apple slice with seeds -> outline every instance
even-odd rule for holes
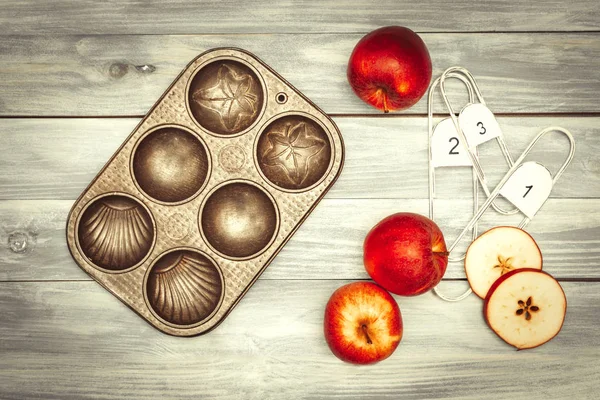
[[[489,327],[504,341],[520,350],[533,348],[542,345],[556,336],[561,329],[565,318],[567,304],[564,292],[557,280],[545,272],[535,269],[526,268],[511,271],[499,278],[490,289],[484,303],[484,317]]]
[[[499,226],[485,232],[472,242],[467,251],[464,262],[467,279],[474,293],[483,299],[494,282],[500,277],[511,271],[522,268],[542,269],[542,256],[540,250],[535,241],[528,233],[521,229],[509,226]]]

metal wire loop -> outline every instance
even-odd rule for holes
[[[434,202],[436,190],[435,185],[435,168],[433,164],[433,156],[431,143],[434,131],[433,122],[433,96],[441,78],[437,78],[430,86],[428,96],[428,113],[429,167],[429,215],[430,219],[434,220]],[[468,90],[469,100],[472,103],[475,97],[474,90],[466,76],[456,73],[450,73],[447,77],[457,79],[463,82]],[[475,172],[472,168],[473,208],[473,215],[478,211],[478,180]],[[459,256],[449,257],[449,262],[459,262],[464,260],[466,253]],[[472,233],[472,241],[477,237],[477,224],[475,224]]]
[[[457,117],[446,93],[445,86],[445,80],[451,74],[459,74],[463,75],[472,87],[480,103],[485,105],[485,102],[478,86],[472,74],[466,68],[455,66],[447,69],[440,77],[440,90],[445,103],[451,118],[460,137],[466,145],[467,153],[471,159],[474,169],[485,193],[489,197],[490,193],[485,175],[480,163],[476,152],[469,145],[464,133],[460,125]],[[512,167],[514,163],[507,146],[502,136],[498,136],[496,140],[499,146],[508,166]],[[504,215],[511,215],[520,211],[516,208],[507,211],[495,203],[491,205],[496,211]]]

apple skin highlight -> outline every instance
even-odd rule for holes
[[[381,361],[389,357],[397,348],[402,338],[403,332],[403,324],[400,310],[395,300],[389,293],[379,286],[371,282],[360,281],[345,285],[336,290],[330,298],[325,309],[324,320],[324,334],[326,342],[334,355],[343,361],[358,364],[370,364]]]
[[[372,31],[360,40],[355,47],[350,57],[347,69],[347,77],[351,87],[358,97],[367,103],[385,112],[406,109],[417,103],[428,89],[432,75],[432,63],[427,47],[421,38],[414,32],[407,28],[399,26],[388,26]]]
[[[405,296],[413,296],[422,294],[428,291],[438,284],[445,273],[448,262],[448,253],[442,232],[436,224],[428,218],[418,214],[408,213],[396,213],[382,220],[367,234],[364,244],[364,264],[367,271],[374,281],[394,294]]]

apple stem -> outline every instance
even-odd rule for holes
[[[387,94],[386,90],[380,87],[380,88],[377,89],[376,95],[381,97],[383,105],[383,109],[384,113],[389,113],[389,111],[387,99]]]
[[[434,255],[436,255],[449,256],[450,253],[447,251],[443,252],[433,252]]]
[[[367,341],[368,344],[372,344],[372,342],[368,334],[368,330],[366,325],[364,323],[362,326],[362,329],[366,337]]]
[[[382,98],[384,110],[384,113],[389,113],[389,109],[387,103],[387,94],[382,90],[383,91]]]

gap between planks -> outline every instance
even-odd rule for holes
[[[11,283],[58,283],[81,282],[97,282],[92,278],[88,279],[55,279],[42,280],[38,279],[34,280],[0,280],[0,284]],[[282,282],[291,281],[325,281],[329,282],[334,281],[372,281],[372,279],[366,279],[362,278],[352,279],[322,278],[262,278],[261,281],[278,281]],[[588,283],[600,283],[600,277],[594,278],[562,278],[560,277],[555,279],[561,282]],[[443,278],[443,282],[466,282],[467,278]]]
[[[141,119],[146,117],[146,114],[141,114],[137,115],[84,115],[82,116],[76,115],[12,115],[0,116],[0,120],[4,119],[8,120],[13,119],[109,119],[128,119],[137,118]],[[493,114],[497,117],[512,117],[516,118],[521,117],[544,117],[587,118],[600,117],[600,112],[550,112],[546,113],[534,112],[530,113],[522,112],[518,113],[514,112],[509,113],[501,112]],[[332,118],[422,118],[429,116],[425,113],[412,114],[396,113],[382,113],[378,114],[362,113],[325,113]],[[444,113],[432,113],[433,118],[442,118],[448,115]],[[460,114],[455,113],[456,117]]]

